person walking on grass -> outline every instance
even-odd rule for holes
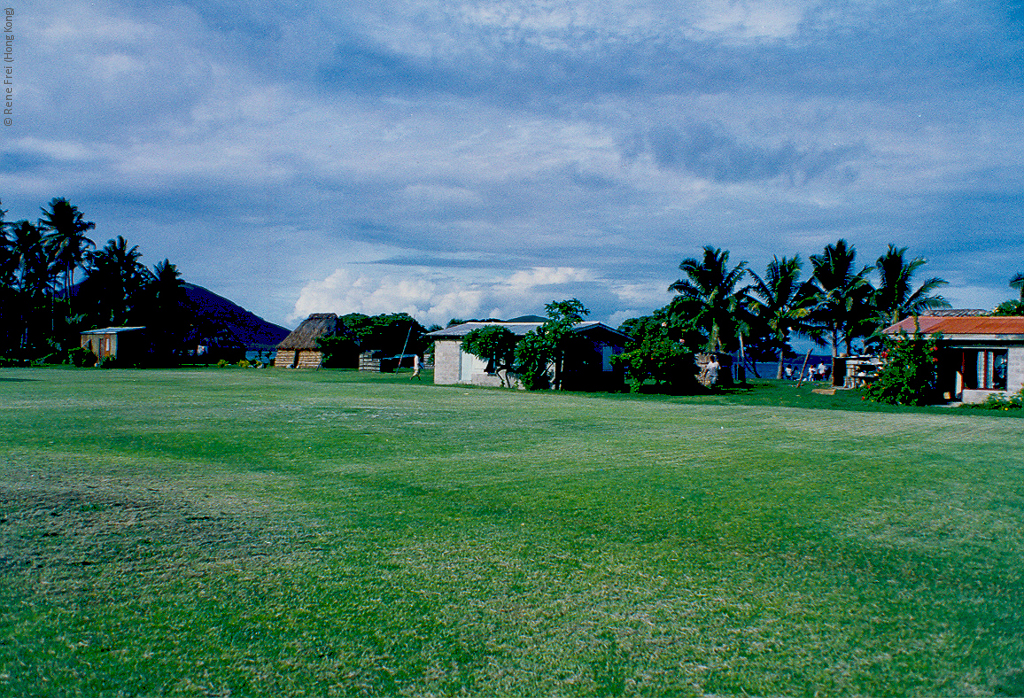
[[[418,354],[414,354],[413,359],[413,372],[411,376],[410,375],[410,380],[414,379],[421,380],[421,363],[420,358]]]

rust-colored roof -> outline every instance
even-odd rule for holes
[[[1024,316],[939,317],[931,316],[920,316],[918,320],[921,333],[926,334],[941,333],[945,336],[960,335],[1024,335]],[[895,334],[902,330],[912,335],[915,331],[915,319],[910,317],[884,330],[886,334]]]

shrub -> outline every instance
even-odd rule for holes
[[[932,404],[939,401],[938,378],[938,335],[924,339],[916,327],[913,337],[902,331],[895,337],[884,337],[883,342],[884,348],[881,354],[883,365],[876,380],[867,388],[866,395],[871,401],[897,405],[921,405]]]
[[[95,366],[98,360],[97,356],[87,348],[78,346],[73,348],[68,351],[68,359],[71,364],[77,367],[88,367]]]
[[[249,368],[253,365],[246,359],[242,359],[237,362],[236,366],[240,368]]]
[[[1012,395],[1006,396],[1000,393],[990,395],[985,402],[969,404],[965,406],[977,409],[998,410],[1007,411],[1024,409],[1024,389]]]
[[[215,364],[219,368],[224,368],[230,366],[229,362],[225,359],[221,359]]]
[[[653,381],[658,392],[676,393],[693,391],[696,387],[695,375],[696,371],[693,354],[688,351],[678,342],[672,341],[668,336],[648,335],[633,349],[611,359],[613,364],[623,369],[630,384],[630,392],[639,393],[647,381]]]

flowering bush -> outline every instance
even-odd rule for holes
[[[883,365],[876,380],[867,388],[867,397],[876,402],[900,405],[924,405],[938,402],[938,360],[937,336],[924,339],[917,329],[912,337],[901,331],[896,337],[884,337],[884,349],[881,354]]]

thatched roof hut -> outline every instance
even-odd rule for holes
[[[316,339],[337,333],[340,325],[338,316],[333,313],[310,314],[299,326],[277,345],[277,352],[275,363],[277,367],[311,368],[319,367],[323,359],[322,352],[318,349]]]

